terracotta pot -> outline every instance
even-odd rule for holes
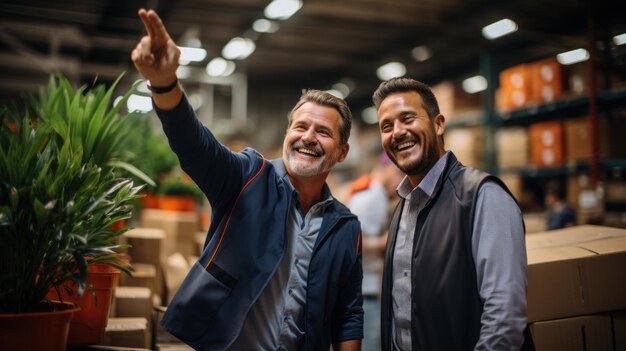
[[[59,290],[61,294],[60,298],[55,290],[51,290],[48,295],[48,298],[56,300],[62,299],[65,302],[70,302],[75,304],[81,308],[79,312],[74,315],[71,322],[68,340],[68,346],[81,346],[101,343],[104,337],[109,315],[109,311],[114,290],[118,283],[120,271],[113,267],[102,264],[90,264],[88,267],[88,280],[93,286],[97,300],[94,298],[92,289],[87,288],[81,299],[77,299],[76,286],[69,286],[73,291],[71,297],[62,286]]]
[[[144,209],[145,208],[159,208],[159,199],[157,195],[153,193],[145,193],[143,197],[140,198],[140,201]]]
[[[115,230],[120,230],[126,227],[126,221],[124,220],[120,220],[110,225],[110,229]]]
[[[172,196],[168,195],[159,197],[159,205],[160,209],[164,210],[175,211],[194,212],[196,209],[196,201],[193,197],[183,196]]]
[[[60,309],[56,311],[14,314],[0,314],[0,343],[2,350],[38,350],[61,351],[66,349],[69,328],[72,315],[80,309],[68,303],[56,302],[52,303]]]

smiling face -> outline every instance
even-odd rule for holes
[[[290,176],[309,177],[321,176],[325,178],[333,166],[338,162],[342,162],[346,157],[349,147],[347,143],[341,145],[340,138],[340,129],[341,117],[338,111],[333,108],[324,106],[311,102],[306,102],[293,112],[291,123],[287,130],[283,145],[283,158]]]
[[[398,168],[408,175],[412,185],[416,186],[437,161],[445,152],[441,138],[444,132],[444,117],[440,114],[431,120],[424,106],[421,96],[416,92],[401,92],[388,95],[381,103],[378,110],[380,132],[382,144],[385,151]]]

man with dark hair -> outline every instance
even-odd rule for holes
[[[401,199],[392,219],[386,253],[382,295],[382,350],[426,350],[431,351],[478,350],[519,350],[524,340],[523,333],[526,326],[526,258],[523,221],[520,209],[505,185],[497,178],[481,171],[460,164],[453,153],[444,149],[443,137],[445,117],[440,114],[436,98],[427,85],[408,78],[394,78],[381,84],[373,95],[373,101],[378,111],[379,125],[383,147],[389,157],[406,175],[396,190]]]
[[[137,69],[149,82],[155,107],[171,146],[179,158],[182,167],[202,189],[212,206],[212,220],[202,253],[169,305],[162,321],[164,328],[194,348],[200,350],[328,350],[332,343],[334,350],[359,350],[363,332],[361,245],[360,224],[348,209],[333,198],[325,181],[332,167],[345,159],[349,149],[348,141],[351,125],[351,114],[346,102],[319,90],[305,90],[291,113],[283,145],[283,158],[267,161],[253,149],[248,148],[239,153],[231,151],[217,141],[210,131],[198,121],[176,77],[180,53],[155,11],[140,9],[139,14],[148,32],[133,51],[131,57]]]
[[[548,208],[547,230],[553,230],[573,226],[577,224],[577,218],[575,210],[566,201],[564,192],[558,182],[554,181],[547,184],[545,196],[545,202]]]

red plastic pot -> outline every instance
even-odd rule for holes
[[[68,303],[52,302],[56,306],[60,308],[56,311],[13,314],[0,314],[0,347],[3,350],[38,350],[61,351],[66,350],[71,317],[80,309]]]
[[[48,295],[48,298],[56,300],[62,299],[65,302],[70,302],[80,307],[80,311],[73,316],[70,327],[68,341],[68,346],[81,346],[101,343],[104,337],[109,315],[109,311],[114,290],[118,283],[120,271],[113,267],[102,264],[90,264],[88,267],[88,280],[93,286],[97,300],[94,298],[92,289],[87,288],[81,299],[77,299],[76,286],[68,286],[73,290],[73,294],[69,295],[62,286],[59,290],[61,294],[60,298],[55,290],[51,290]]]

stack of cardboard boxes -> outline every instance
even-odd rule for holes
[[[496,107],[501,112],[505,112],[530,106],[535,105],[554,102],[564,94],[564,78],[562,66],[554,59],[550,58],[542,61],[521,64],[504,70],[500,73],[500,88],[496,95]]]
[[[496,103],[498,111],[505,112],[526,107],[533,105],[552,103],[562,96],[564,92],[564,76],[562,66],[553,58],[530,63],[521,64],[504,70],[500,73],[500,88],[496,96]]]
[[[127,252],[135,271],[132,276],[121,275],[120,285],[116,290],[112,309],[103,345],[114,347],[126,347],[165,350],[174,350],[189,349],[160,328],[158,322],[167,303],[171,299],[189,270],[188,260],[198,256],[199,252],[196,235],[200,229],[196,213],[166,211],[155,209],[144,209],[141,214],[141,226],[124,233],[123,240],[130,245]],[[184,265],[180,265],[181,259]]]
[[[553,351],[586,350],[590,351],[615,350],[626,351],[626,278],[626,230],[608,227],[586,225],[548,232],[528,235],[526,239],[528,259],[528,316],[536,351]]]

